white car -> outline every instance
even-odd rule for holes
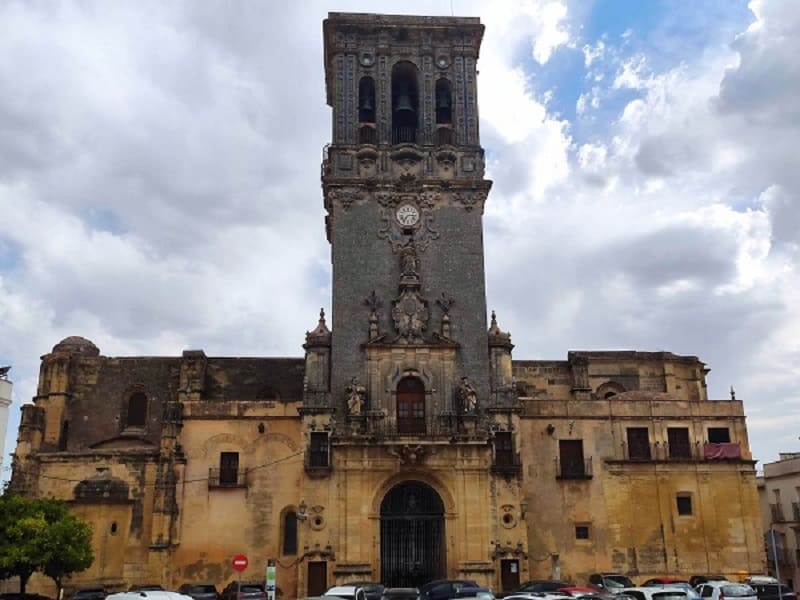
[[[106,600],[193,600],[191,596],[172,591],[160,590],[138,590],[111,594],[106,597]]]
[[[693,600],[694,596],[689,590],[679,587],[672,587],[668,586],[652,586],[628,587],[621,590],[620,593],[636,600]]]
[[[358,586],[346,585],[344,586],[334,586],[325,592],[325,596],[332,596],[340,598],[343,600],[366,600],[366,595],[364,589]]]
[[[699,585],[696,588],[703,600],[723,600],[731,598],[738,600],[758,600],[756,591],[748,584],[725,581],[710,581]]]

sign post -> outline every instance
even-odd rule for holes
[[[268,600],[275,600],[276,590],[276,561],[273,559],[268,559],[266,571],[266,589]]]
[[[246,555],[242,554],[238,554],[232,558],[232,565],[233,569],[237,571],[238,575],[237,584],[237,600],[241,597],[241,573],[248,568],[248,559]]]

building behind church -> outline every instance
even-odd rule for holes
[[[245,553],[251,563],[243,578],[262,581],[267,560],[275,560],[279,598],[319,595],[335,583],[363,580],[413,587],[436,578],[468,578],[498,590],[512,590],[523,580],[559,578],[585,584],[591,572],[618,571],[639,580],[648,576],[764,572],[764,551],[754,468],[741,401],[707,399],[706,366],[698,358],[663,352],[569,352],[565,360],[512,360],[512,340],[492,313],[487,329],[482,216],[492,182],[484,178],[484,151],[480,145],[476,74],[483,27],[477,18],[395,16],[331,13],[324,23],[326,98],[332,109],[332,138],[322,164],[322,186],[333,273],[331,327],[323,313],[305,337],[304,356],[295,358],[227,358],[189,349],[174,357],[107,357],[90,340],[70,336],[43,357],[36,397],[23,407],[10,487],[23,494],[63,498],[94,527],[95,565],[69,582],[74,587],[99,583],[114,590],[145,582],[175,587],[185,582],[212,582],[220,588],[236,578],[230,558]]]

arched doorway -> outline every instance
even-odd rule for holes
[[[387,587],[419,587],[428,581],[446,577],[444,506],[439,494],[427,484],[417,481],[408,481],[394,486],[383,499],[380,510],[381,528],[381,580]]]

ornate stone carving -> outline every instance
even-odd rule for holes
[[[362,416],[365,408],[366,398],[366,387],[360,384],[357,377],[352,377],[350,384],[346,387],[348,416],[358,417]]]
[[[436,300],[437,305],[440,307],[443,313],[441,327],[441,334],[444,339],[449,339],[451,331],[450,326],[450,320],[449,311],[451,307],[455,302],[451,297],[447,296],[445,292],[443,292],[440,298]]]
[[[482,205],[485,200],[486,194],[481,191],[458,191],[453,193],[453,199],[464,207],[468,211],[473,210],[477,204]]]
[[[391,455],[397,458],[398,462],[403,465],[408,464],[412,465],[421,463],[429,452],[431,451],[424,446],[418,444],[413,446],[406,444],[406,445],[394,447],[388,447],[387,452]]]
[[[457,390],[458,409],[461,414],[474,414],[477,409],[477,395],[476,391],[466,376],[461,378],[461,382]]]
[[[380,335],[378,324],[379,319],[377,313],[379,309],[383,306],[383,303],[377,295],[374,289],[372,290],[369,296],[363,302],[370,308],[369,325],[369,340],[372,341],[378,338]]]
[[[361,191],[356,188],[333,188],[328,193],[330,205],[337,203],[346,211],[351,207],[353,203],[362,199],[363,195]]]
[[[401,249],[400,256],[401,271],[400,288],[400,295],[393,302],[392,316],[396,330],[399,335],[398,341],[409,344],[424,343],[423,333],[427,328],[427,324],[429,317],[428,302],[420,295],[419,263],[414,242],[409,242]]]

